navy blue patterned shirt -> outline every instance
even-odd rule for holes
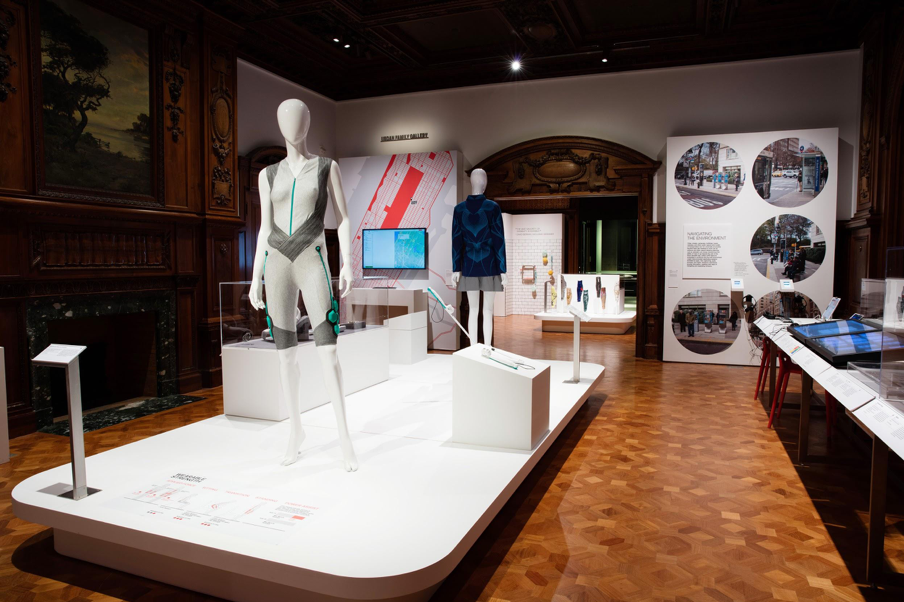
[[[455,206],[453,214],[452,231],[452,249],[453,271],[460,272],[466,277],[478,277],[495,276],[506,272],[506,256],[502,213],[498,204],[482,195],[469,195],[465,201]]]

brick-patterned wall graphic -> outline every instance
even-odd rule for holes
[[[512,226],[513,234],[511,245],[507,244],[509,279],[511,283],[507,301],[511,303],[511,314],[531,315],[543,311],[544,303],[544,282],[549,279],[548,270],[552,269],[557,280],[562,272],[562,214],[530,214],[512,216]],[[536,266],[536,277],[534,283],[523,283],[521,267],[527,265]],[[543,252],[548,252],[550,260],[548,265],[543,265]]]

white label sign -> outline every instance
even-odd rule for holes
[[[830,369],[815,377],[816,382],[823,386],[832,396],[848,410],[854,411],[875,398],[875,394],[868,391],[860,386],[855,379],[850,376],[844,371],[835,369]]]
[[[904,459],[904,414],[894,405],[881,399],[876,399],[854,412],[856,417],[894,452]]]
[[[85,346],[56,344],[52,344],[32,360],[36,363],[42,365],[51,365],[66,366],[81,353],[87,348]]]
[[[186,473],[177,473],[148,481],[142,485],[134,486],[130,492],[104,505],[109,508],[154,520],[209,532],[214,532],[271,544],[277,544],[319,514],[322,509],[308,500],[294,499],[294,495],[272,491],[249,488]]]
[[[783,292],[794,292],[794,282],[790,279],[782,279],[779,281],[780,285],[780,290]]]
[[[731,256],[729,243],[731,230],[731,224],[684,224],[684,247],[682,277],[686,279],[729,279],[731,275]]]

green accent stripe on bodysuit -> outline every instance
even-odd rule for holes
[[[293,181],[291,196],[290,213],[289,231],[288,233],[290,237],[292,233],[292,228],[294,209],[294,195],[295,185],[297,181],[297,177]]]

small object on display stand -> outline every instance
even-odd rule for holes
[[[602,287],[601,291],[601,295],[600,297],[602,310],[606,310],[606,298],[607,296],[605,287]]]
[[[595,284],[596,284],[596,294],[598,299],[600,299],[601,291],[601,277],[597,276]]]
[[[586,291],[583,291],[583,307],[585,312],[586,312],[588,308],[589,296],[589,291],[584,290]]]
[[[557,303],[557,292],[555,286],[550,286],[551,292],[551,305],[554,311],[555,311]]]
[[[569,306],[570,305],[572,301],[572,290],[569,286],[566,289],[566,302]]]
[[[583,296],[583,284],[582,280],[578,280],[577,287],[577,300],[580,302]]]

